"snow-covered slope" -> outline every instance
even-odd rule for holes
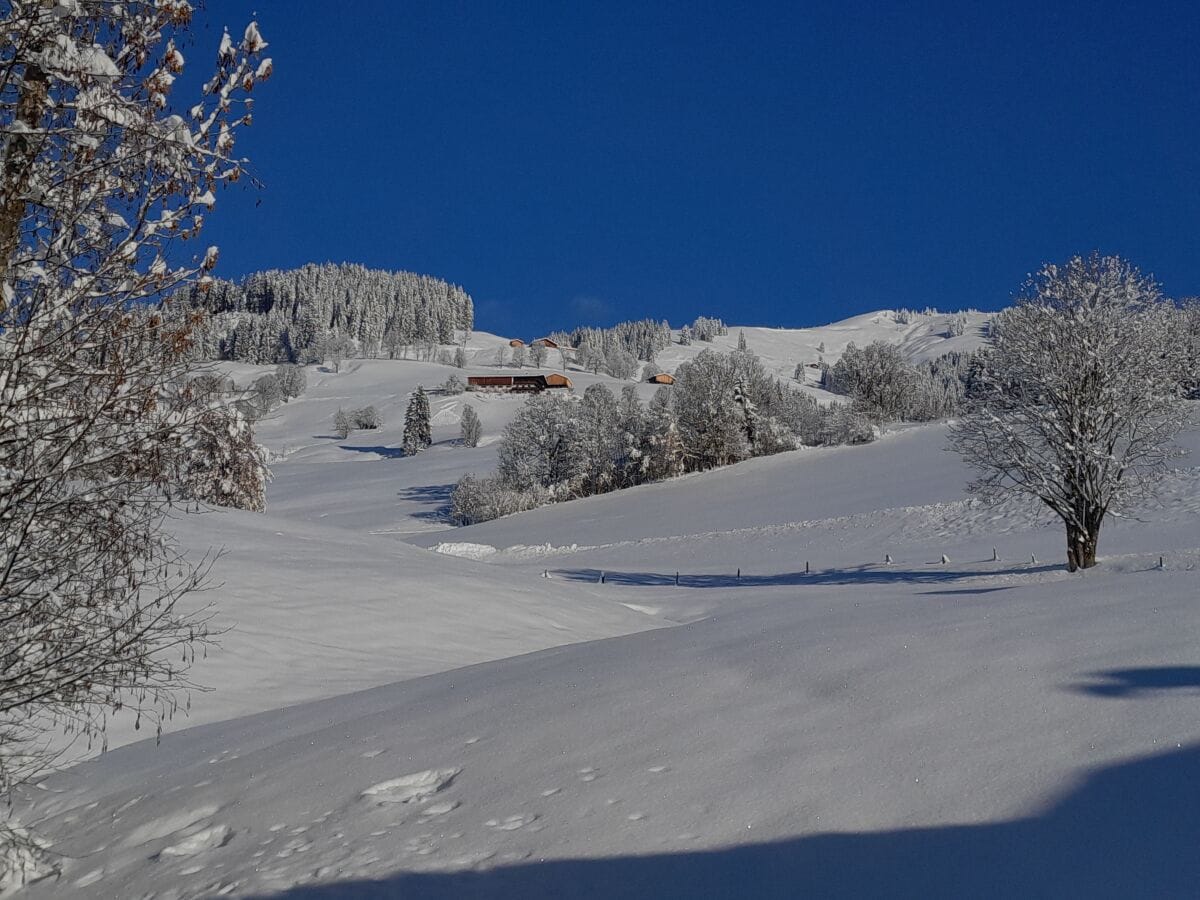
[[[975,350],[985,341],[985,327],[992,314],[976,312],[945,314],[911,313],[906,323],[897,322],[895,311],[883,310],[854,317],[827,325],[800,329],[729,326],[729,334],[715,338],[711,343],[697,341],[687,347],[675,344],[659,353],[657,360],[663,371],[672,372],[682,362],[709,348],[725,351],[737,348],[739,333],[744,333],[748,348],[761,358],[768,370],[787,380],[792,378],[797,364],[838,361],[849,342],[862,347],[877,340],[897,344],[913,363],[929,360],[949,352]],[[810,368],[806,370],[808,386],[821,399],[835,399],[830,395],[814,388],[817,371]],[[951,335],[951,321],[959,315],[965,319],[963,334]]]
[[[178,523],[188,547],[226,546],[211,599],[233,629],[192,674],[216,690],[195,697],[193,719],[174,722],[162,740],[127,745],[53,777],[17,805],[19,818],[52,841],[63,873],[27,889],[30,897],[253,896],[328,897],[1189,896],[1200,877],[1192,850],[1200,834],[1194,771],[1200,751],[1200,658],[1200,473],[1195,456],[1165,482],[1162,503],[1105,527],[1101,567],[1072,577],[1061,571],[1062,530],[1019,508],[985,509],[964,497],[965,474],[938,425],[898,430],[871,446],[806,450],[450,531],[438,516],[448,488],[463,472],[493,467],[495,443],[468,450],[454,445],[456,403],[474,402],[492,439],[521,402],[515,398],[434,398],[436,446],[412,459],[396,455],[406,395],[418,382],[435,386],[453,370],[425,362],[351,361],[337,374],[310,371],[310,389],[259,429],[278,459],[266,515],[218,511]],[[384,410],[385,428],[340,441],[327,435],[334,410],[370,403]]]

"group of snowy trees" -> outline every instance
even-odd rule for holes
[[[336,364],[351,356],[396,358],[415,351],[426,358],[473,328],[472,298],[461,288],[430,276],[373,270],[357,265],[312,264],[290,271],[273,270],[252,274],[239,283],[217,280],[191,287],[183,294],[181,308],[206,312],[207,320],[198,334],[194,354],[201,359],[227,359],[255,363],[299,362]]]
[[[728,328],[722,319],[700,316],[689,326],[685,326],[684,330],[688,336],[688,344],[693,339],[705,342],[711,342],[715,337],[728,335]]]
[[[657,353],[671,344],[671,330],[668,322],[644,319],[619,323],[609,328],[581,327],[569,332],[554,332],[549,336],[558,346],[574,348],[578,352],[587,352],[604,360],[614,349],[620,349],[637,360],[653,360]]]
[[[822,363],[820,385],[831,392],[851,397],[873,421],[930,421],[954,415],[962,410],[972,375],[975,354],[954,351],[932,360],[913,365],[908,363],[898,345],[876,341],[860,349],[852,342],[848,344],[839,360],[832,365]]]
[[[659,387],[649,405],[642,405],[634,385],[626,385],[619,398],[603,385],[590,385],[579,399],[543,393],[530,398],[506,428],[500,444],[497,474],[491,478],[469,477],[456,486],[452,500],[453,518],[464,525],[549,502],[601,493],[795,448],[799,444],[857,443],[874,439],[871,422],[848,403],[821,408],[813,399],[786,386],[769,374],[755,355],[742,351],[721,353],[706,349],[675,371],[675,385]]]

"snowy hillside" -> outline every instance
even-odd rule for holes
[[[822,359],[831,364],[839,359],[847,344],[852,342],[860,348],[878,340],[898,345],[911,362],[930,360],[948,352],[975,350],[985,341],[984,327],[993,314],[974,312],[943,314],[911,313],[909,321],[900,324],[894,311],[883,310],[854,317],[827,325],[801,329],[793,329],[729,326],[729,334],[715,338],[711,343],[697,341],[687,347],[674,344],[657,357],[664,371],[672,372],[682,362],[706,348],[728,351],[736,348],[739,333],[745,333],[747,347],[762,359],[768,370],[782,378],[790,380],[797,364],[815,363]],[[951,335],[951,325],[956,316],[966,319],[962,335]],[[816,378],[816,369],[808,369],[808,382],[811,389]],[[827,400],[833,396],[817,389],[815,394]]]
[[[266,514],[223,511],[181,519],[179,538],[197,551],[223,545],[210,600],[231,630],[192,674],[213,691],[194,696],[191,718],[170,722],[160,747],[119,721],[108,754],[54,776],[18,804],[18,814],[61,854],[61,875],[26,888],[29,897],[256,896],[323,897],[1188,896],[1200,876],[1191,849],[1200,836],[1194,769],[1200,748],[1195,640],[1200,624],[1200,457],[1168,477],[1160,503],[1105,526],[1101,567],[1073,577],[1062,571],[1062,529],[1017,506],[990,510],[965,498],[966,473],[938,425],[897,429],[869,446],[801,450],[453,530],[442,518],[450,487],[463,473],[494,468],[497,435],[523,401],[510,396],[431,396],[434,446],[412,458],[398,454],[405,403],[418,383],[434,388],[456,369],[432,363],[351,359],[336,373],[309,368],[309,389],[259,424],[258,435],[275,456]],[[957,338],[921,315],[903,327],[883,313],[803,332],[745,328],[748,345],[785,376],[823,341],[830,361],[850,342],[895,339],[915,360],[978,343],[982,317]],[[379,407],[385,425],[338,440],[329,432],[335,410],[369,404]],[[470,340],[468,373],[488,370],[505,339],[479,333]],[[463,402],[480,412],[485,440],[472,450],[455,442]],[[663,351],[667,370],[707,345]],[[266,370],[225,364],[240,384]],[[614,379],[570,372],[577,389]],[[1182,443],[1200,451],[1200,433],[1188,432]]]

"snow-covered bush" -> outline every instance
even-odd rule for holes
[[[466,383],[457,375],[452,373],[438,388],[438,392],[447,395],[458,395],[464,393],[466,389]]]
[[[507,486],[498,478],[481,478],[469,473],[458,481],[451,492],[449,518],[457,525],[469,525],[536,508],[549,500],[547,493],[539,488],[516,490]]]
[[[177,478],[185,497],[213,505],[262,512],[266,506],[266,485],[270,478],[265,449],[256,443],[250,422],[234,407],[225,401],[214,398],[205,403],[207,407],[197,418],[195,427],[183,452],[179,456]]]
[[[382,427],[382,419],[376,407],[372,405],[371,405],[352,411],[350,415],[352,427],[356,429],[367,430],[374,430]]]

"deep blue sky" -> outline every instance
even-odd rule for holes
[[[194,67],[209,59],[223,23],[238,33],[255,10],[275,61],[275,77],[257,92],[256,123],[239,144],[266,188],[224,194],[206,238],[222,245],[221,276],[332,259],[433,274],[463,285],[476,300],[478,328],[531,337],[551,328],[650,316],[680,324],[701,313],[744,324],[813,325],[880,307],[998,308],[1040,263],[1095,249],[1126,255],[1174,295],[1200,293],[1200,13],[1193,3],[669,3],[496,3],[273,0],[207,0],[189,56]]]

